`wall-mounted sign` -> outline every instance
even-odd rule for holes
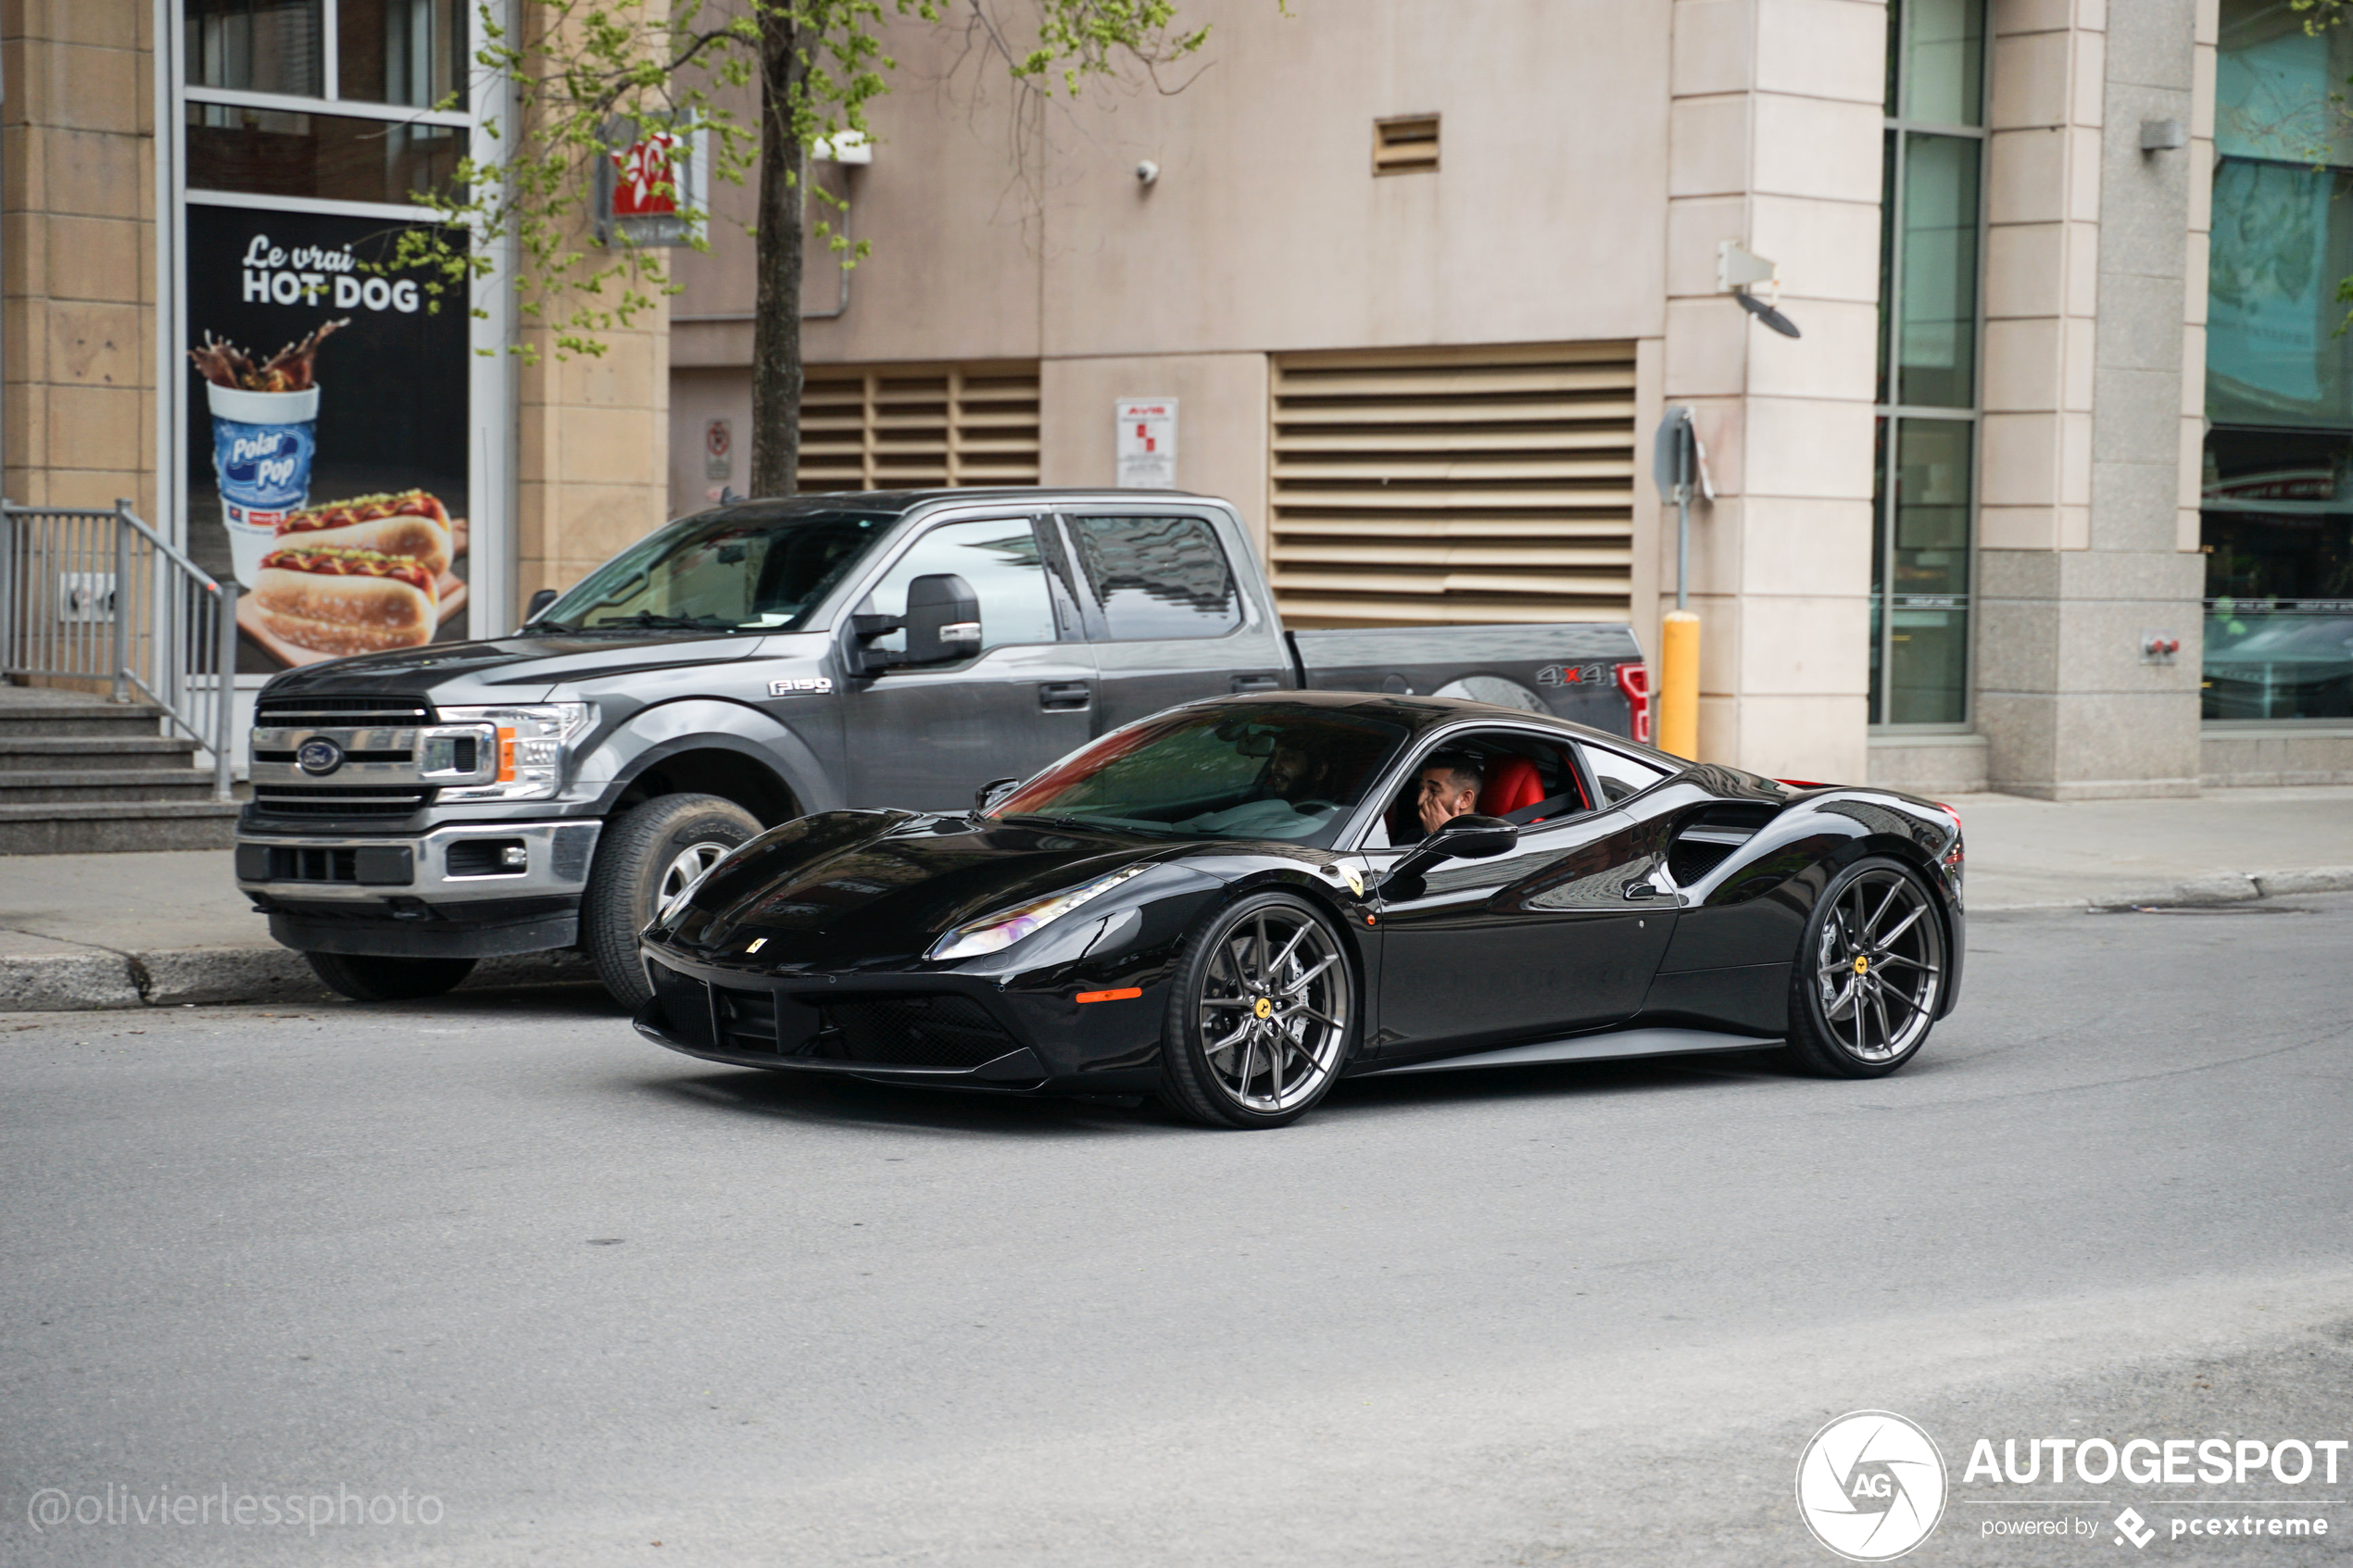
[[[184,444],[189,553],[201,567],[240,582],[241,671],[259,671],[466,635],[471,357],[469,311],[463,296],[434,299],[421,275],[384,275],[367,269],[391,257],[403,224],[376,219],[191,204],[186,209],[187,407]]]
[[[730,420],[721,418],[709,420],[706,427],[706,478],[723,481],[732,478],[732,432]]]
[[[1116,403],[1116,484],[1123,488],[1176,488],[1177,401],[1174,398],[1123,398]]]
[[[699,214],[706,209],[707,135],[702,132],[674,130],[649,123],[615,119],[605,126],[607,145],[618,148],[598,164],[597,220],[598,242],[610,245],[617,239],[635,246],[676,246],[691,245]]]

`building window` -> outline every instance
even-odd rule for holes
[[[1903,0],[1892,6],[1886,107],[1871,612],[1870,719],[1876,724],[1959,724],[1968,715],[1970,586],[1984,141],[1982,109],[1985,37],[1983,0]]]
[[[2353,716],[2353,334],[2339,332],[2347,312],[2338,287],[2353,271],[2353,129],[2339,94],[2353,71],[2353,33],[2341,26],[2311,32],[2290,0],[2227,0],[2221,5],[2210,250],[2202,533],[2207,566],[2202,715],[2210,720],[2343,720]]]
[[[419,191],[454,191],[453,177],[471,138],[474,119],[464,110],[466,8],[456,0],[184,0],[182,108],[185,185],[195,191],[406,207]],[[344,113],[315,112],[329,103]]]

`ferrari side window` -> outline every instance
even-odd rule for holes
[[[1669,769],[1614,749],[1588,744],[1584,748],[1587,760],[1601,788],[1605,804],[1614,804],[1674,776]]]
[[[1447,737],[1424,756],[1365,844],[1365,848],[1390,847],[1415,843],[1448,816],[1470,812],[1497,817],[1523,827],[1537,827],[1578,816],[1592,809],[1570,752],[1567,746],[1522,731],[1471,731]]]

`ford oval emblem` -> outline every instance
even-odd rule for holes
[[[296,759],[302,771],[316,776],[330,774],[338,770],[345,760],[344,751],[334,741],[321,737],[315,737],[305,742],[296,751]]]

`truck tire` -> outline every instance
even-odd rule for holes
[[[648,1001],[651,995],[638,954],[637,935],[661,907],[724,852],[760,834],[761,825],[749,812],[724,798],[706,794],[672,794],[645,802],[610,820],[600,836],[581,911],[578,936],[607,991],[633,1012]]]
[[[304,955],[319,978],[333,990],[358,1002],[385,1002],[424,999],[447,993],[466,979],[475,968],[476,960],[470,958],[413,958],[312,952]]]

